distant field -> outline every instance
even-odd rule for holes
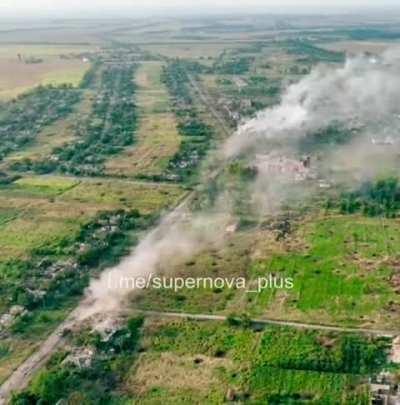
[[[162,63],[144,63],[139,69],[136,74],[136,82],[138,86],[136,101],[139,113],[139,126],[135,134],[136,142],[133,146],[127,149],[116,157],[108,161],[106,165],[106,172],[115,175],[132,176],[143,175],[150,176],[162,174],[166,167],[169,161],[179,149],[180,141],[180,136],[177,130],[174,114],[170,110],[168,106],[169,99],[167,91],[160,78],[162,66]]]
[[[90,45],[81,46],[67,45],[35,45],[31,44],[19,45],[14,45],[0,44],[0,58],[17,58],[17,55],[20,54],[26,56],[32,56],[45,58],[57,56],[62,55],[66,55],[77,54],[94,51],[98,48]]]
[[[24,178],[9,186],[0,188],[0,248],[1,262],[14,259],[29,258],[30,252],[43,246],[51,246],[57,249],[57,245],[65,239],[70,240],[78,233],[82,225],[87,222],[100,211],[122,209],[137,209],[142,213],[151,213],[176,204],[184,194],[178,187],[166,185],[157,186],[128,182],[100,180],[86,180],[55,176],[33,176]]]
[[[77,86],[90,66],[90,63],[84,63],[80,58],[70,59],[60,59],[60,55],[64,55],[79,54],[86,51],[84,48],[64,47],[42,47],[38,46],[12,47],[0,47],[0,100],[6,100],[11,99],[27,91],[40,84],[46,85],[49,84],[58,85],[66,83]],[[42,59],[42,63],[25,63],[30,58],[35,58]],[[23,59],[19,60],[18,55]]]
[[[194,43],[183,44],[159,44],[155,45],[151,44],[147,45],[142,45],[141,48],[147,51],[169,57],[176,57],[194,59],[203,58],[205,59],[209,57],[214,58],[220,55],[225,49],[232,48],[237,45],[232,45],[224,43],[200,43],[192,44]]]
[[[394,48],[399,49],[400,45],[398,42],[365,41],[338,41],[340,42],[328,43],[322,43],[318,45],[319,47],[334,51],[338,51],[356,54],[359,53],[369,52],[379,54],[385,51],[390,48]]]

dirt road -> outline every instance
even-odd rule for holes
[[[356,328],[344,327],[328,325],[305,323],[290,321],[267,319],[261,318],[259,319],[249,319],[250,322],[255,325],[268,325],[287,326],[300,329],[305,329],[337,332],[346,333],[355,333],[375,336],[394,337],[400,335],[400,331],[391,331],[378,329]],[[223,315],[201,314],[169,312],[156,311],[138,311],[147,316],[151,316],[165,318],[179,318],[196,320],[201,321],[226,321],[228,317]]]
[[[62,331],[74,323],[74,319],[79,317],[81,310],[85,308],[87,304],[84,299],[64,322],[58,326],[56,330],[40,345],[39,349],[22,363],[3,384],[0,388],[0,405],[7,403],[11,396],[13,391],[20,391],[27,387],[33,377],[45,364],[57,348],[61,346],[64,340],[62,336]],[[167,224],[171,224],[180,219],[187,209],[193,199],[198,191],[194,190],[182,201],[170,213],[166,215],[165,220]],[[194,81],[192,85],[197,87]],[[216,174],[211,173],[209,177]]]
[[[70,314],[70,315],[62,324],[58,326],[46,340],[42,342],[38,350],[34,353],[20,365],[2,385],[0,388],[0,405],[7,404],[13,392],[22,390],[27,387],[31,379],[38,370],[43,367],[57,348],[60,347],[64,340],[62,336],[63,330],[69,326],[73,321],[75,311]]]
[[[225,121],[217,110],[213,107],[213,101],[209,95],[190,74],[186,72],[190,84],[192,88],[197,94],[204,105],[209,111],[216,121],[222,130],[225,136],[229,137],[232,133],[231,129],[227,127]]]

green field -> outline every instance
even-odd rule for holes
[[[395,281],[391,281],[396,260],[396,247],[400,243],[397,222],[357,216],[330,216],[316,220],[309,220],[301,224],[296,232],[283,243],[277,242],[273,233],[265,231],[255,231],[240,232],[232,238],[228,246],[219,251],[205,251],[175,271],[180,275],[199,277],[211,276],[215,278],[246,277],[249,290],[258,290],[258,279],[272,274],[282,278],[288,277],[294,280],[294,289],[267,288],[259,292],[247,292],[242,289],[183,289],[177,292],[169,290],[152,290],[136,297],[134,306],[149,309],[177,310],[185,312],[239,313],[244,312],[256,317],[294,320],[313,323],[352,325],[374,328],[395,329],[399,324],[397,313],[392,310],[399,302]]]
[[[166,185],[153,186],[142,183],[136,183],[108,180],[84,180],[73,178],[48,176],[44,177],[33,177],[25,177],[17,181],[13,185],[0,188],[0,206],[2,222],[0,230],[0,249],[3,261],[29,256],[30,252],[43,246],[52,246],[56,248],[58,243],[67,238],[73,239],[74,235],[79,231],[81,226],[101,211],[124,209],[137,209],[144,214],[153,213],[176,204],[184,194],[178,187]],[[14,207],[11,213],[9,206]]]
[[[352,336],[301,331],[285,328],[268,328],[258,333],[246,328],[228,326],[217,323],[181,321],[161,322],[150,322],[144,332],[144,353],[140,355],[137,366],[133,367],[130,376],[124,386],[133,399],[132,403],[172,403],[189,401],[193,403],[223,403],[228,394],[236,400],[252,403],[283,403],[300,400],[316,403],[337,403],[339,397],[342,403],[368,404],[365,374],[384,366],[387,343],[383,340],[373,340]],[[165,376],[161,381],[159,375]]]

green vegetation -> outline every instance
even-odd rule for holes
[[[109,404],[118,398],[115,391],[135,359],[143,321],[141,317],[129,319],[126,326],[115,331],[105,339],[98,333],[81,332],[73,341],[74,346],[69,350],[60,351],[53,356],[44,370],[36,377],[27,390],[14,396],[10,404],[17,405],[35,404],[52,405],[62,398],[74,403],[78,401],[83,403]],[[82,365],[73,360],[79,353],[79,348],[82,344],[90,348],[85,361]]]
[[[305,225],[297,231],[304,236],[303,242],[307,247],[297,251],[274,255],[268,260],[255,265],[253,269],[253,276],[262,276],[269,273],[277,274],[283,277],[292,277],[294,281],[294,288],[279,294],[276,290],[266,289],[252,303],[257,310],[278,318],[282,314],[274,311],[274,303],[285,297],[280,311],[288,316],[292,313],[298,319],[330,323],[358,324],[375,323],[379,313],[379,322],[387,327],[391,324],[391,305],[399,300],[391,280],[391,265],[384,260],[387,255],[391,255],[399,241],[399,235],[396,229],[396,224],[388,222],[384,224],[378,220],[366,220],[354,217],[328,217]]]
[[[391,218],[397,217],[400,206],[400,186],[397,178],[388,178],[375,181],[376,182],[369,181],[364,183],[358,190],[351,192],[343,193],[341,197],[340,208],[341,212],[347,214],[352,214],[359,212],[371,217],[378,216],[383,216]]]
[[[340,63],[344,62],[345,58],[345,54],[341,52],[330,51],[316,46],[309,42],[304,41],[300,40],[292,40],[281,44],[286,48],[288,52],[292,54],[301,56],[303,58],[309,63],[327,62],[334,63]]]
[[[300,401],[315,403],[337,403],[339,397],[341,403],[368,404],[369,395],[364,384],[368,372],[381,370],[384,366],[389,343],[386,339],[374,339],[357,336],[305,331],[288,328],[269,327],[262,331],[256,332],[246,328],[223,325],[214,322],[172,321],[150,327],[144,331],[149,349],[140,360],[128,381],[140,390],[131,392],[138,403],[168,402],[171,397],[177,399],[190,398],[191,402],[222,403],[228,395],[231,401],[274,403],[284,403]],[[160,380],[155,377],[165,368],[165,361],[173,367],[174,376],[180,380],[174,383],[167,378]],[[191,379],[185,378],[185,373],[191,373],[197,378]]]
[[[371,28],[359,28],[357,29],[345,30],[344,33],[350,38],[354,40],[396,40],[400,38],[400,33],[397,29],[391,30]]]
[[[123,177],[136,177],[155,178],[164,174],[172,157],[178,152],[181,141],[181,137],[178,131],[175,115],[170,106],[170,99],[167,88],[161,80],[161,74],[164,63],[142,63],[135,73],[135,80],[137,87],[135,94],[138,116],[138,123],[135,138],[136,143],[106,162],[106,173]]]
[[[55,354],[41,373],[37,376],[26,390],[14,396],[11,403],[17,405],[36,403],[51,404],[61,400],[103,404],[114,403],[172,403],[178,401],[190,401],[194,403],[221,403],[225,400],[251,402],[284,403],[296,401],[333,404],[340,398],[340,403],[367,404],[370,399],[365,383],[367,373],[380,371],[385,366],[389,342],[383,338],[370,338],[353,335],[298,330],[290,328],[272,327],[257,331],[241,326],[231,326],[217,322],[176,321],[158,322],[149,320],[143,328],[143,318],[136,317],[129,320],[126,327],[120,327],[106,335],[84,330],[69,336],[69,347]]]
[[[166,179],[183,181],[188,179],[195,174],[200,162],[210,148],[213,134],[211,127],[204,123],[201,119],[196,109],[190,90],[188,70],[194,68],[178,61],[169,64],[164,70],[163,75],[163,80],[174,100],[174,110],[178,120],[178,129],[182,137],[180,149],[176,155],[170,160],[167,171]]]
[[[131,64],[118,66],[109,66],[104,68],[101,73],[101,86],[91,114],[88,119],[82,126],[77,128],[77,141],[54,150],[51,160],[33,162],[28,158],[14,163],[13,169],[20,171],[32,170],[41,174],[48,173],[56,171],[76,175],[101,175],[104,170],[104,163],[109,156],[121,152],[124,148],[133,143],[136,126],[136,107],[133,100],[136,87],[133,81],[133,74],[135,66]],[[93,79],[89,77],[88,84]]]
[[[218,74],[237,75],[248,73],[251,65],[253,61],[253,57],[241,57],[239,58],[221,62],[213,66],[213,70]]]
[[[12,152],[20,149],[33,142],[42,128],[49,125],[55,121],[68,115],[73,110],[73,106],[80,100],[80,93],[69,86],[65,85],[60,87],[47,86],[45,87],[41,86],[29,93],[18,97],[16,101],[5,103],[1,105],[0,122],[0,160]]]
[[[134,298],[135,308],[157,310],[223,314],[246,311],[253,317],[296,320],[302,322],[386,328],[390,330],[399,318],[393,310],[399,303],[395,256],[400,239],[396,223],[378,218],[333,215],[319,218],[314,217],[301,224],[277,221],[274,231],[258,231],[254,228],[248,227],[229,240],[229,245],[218,251],[211,249],[196,256],[175,271],[178,276],[223,278],[244,277],[247,281],[247,289],[257,290],[257,279],[274,275],[279,279],[293,278],[293,288],[266,288],[259,292],[249,293],[242,289],[226,288],[220,289],[181,289],[176,293],[170,290],[152,290]],[[252,252],[266,252],[263,258],[251,259]],[[286,242],[289,247],[284,249]]]
[[[177,205],[193,184],[197,188],[188,200],[191,214],[213,212],[227,222],[218,231],[223,244],[207,244],[184,262],[160,263],[161,270],[178,277],[223,278],[225,287],[139,290],[125,308],[129,317],[137,309],[225,315],[226,322],[175,320],[164,316],[124,318],[100,333],[81,323],[62,331],[63,343],[29,385],[12,399],[12,404],[105,404],[118,405],[210,403],[365,405],[371,403],[369,379],[387,368],[398,369],[387,361],[392,340],[345,333],[272,326],[250,320],[260,318],[326,325],[392,330],[399,324],[400,282],[397,249],[400,243],[397,220],[400,207],[400,186],[396,177],[367,182],[359,190],[342,192],[329,159],[331,148],[343,146],[360,134],[357,129],[335,121],[325,129],[302,137],[297,144],[288,139],[264,140],[255,163],[242,158],[220,163],[219,157],[204,160],[209,151],[243,120],[261,109],[276,104],[284,87],[301,79],[316,64],[342,64],[346,55],[317,46],[332,40],[383,35],[380,29],[335,27],[318,21],[317,27],[297,28],[294,18],[260,18],[253,23],[233,20],[223,23],[210,17],[210,21],[197,20],[194,28],[184,21],[140,24],[129,27],[122,22],[96,33],[96,24],[90,27],[90,40],[99,42],[94,55],[65,55],[61,58],[97,61],[82,79],[79,88],[43,86],[9,103],[0,104],[0,248],[0,383],[5,380],[75,308],[91,278],[119,261],[158,220],[161,211]],[[302,167],[293,165],[297,184],[273,185],[263,183],[256,168],[270,141],[270,152],[313,156],[309,176],[301,182]],[[293,280],[293,288],[268,286],[258,291],[258,281],[269,277]],[[32,68],[46,64],[46,58],[39,53],[25,58]],[[48,75],[48,80],[77,80],[74,74]],[[246,287],[228,286],[229,280],[246,279]],[[205,184],[200,184],[200,165],[206,165]],[[324,208],[322,189],[329,189],[330,200]],[[326,173],[314,174],[314,167],[325,164]],[[182,219],[191,227],[190,213]],[[275,207],[283,209],[276,216]]]
[[[18,304],[29,310],[59,307],[67,297],[80,295],[87,285],[90,275],[90,270],[102,263],[114,261],[125,252],[134,240],[127,235],[127,231],[146,229],[153,221],[152,217],[143,217],[136,211],[129,212],[118,211],[101,213],[92,221],[83,226],[78,235],[61,242],[55,254],[54,247],[49,246],[35,251],[34,255],[29,262],[14,262],[13,267],[9,266],[8,272],[2,271],[3,278],[1,287],[2,295],[6,300],[5,304]],[[33,312],[19,320],[13,327],[14,332],[19,332],[25,330],[27,326],[27,320],[33,319]]]

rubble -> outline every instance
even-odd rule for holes
[[[236,224],[232,224],[226,227],[225,232],[229,234],[232,234],[236,232],[237,228],[237,224],[235,223]]]
[[[16,317],[22,314],[26,311],[24,307],[20,305],[15,305],[10,308],[9,313],[11,316]]]
[[[400,336],[398,336],[393,340],[392,345],[392,347],[390,355],[390,360],[391,362],[396,364],[400,364]]]
[[[311,157],[306,157],[305,159],[299,160],[280,155],[276,156],[272,155],[262,155],[258,154],[256,157],[256,162],[255,164],[258,170],[262,172],[279,175],[285,175],[295,181],[303,181],[308,179],[315,178],[311,168]]]
[[[372,400],[371,403],[374,404],[379,405],[400,404],[400,394],[398,384],[397,384],[393,374],[387,371],[383,371],[375,377],[370,380],[370,388]]]
[[[23,316],[28,312],[23,306],[19,305],[15,305],[10,308],[8,312],[3,314],[0,318],[0,330],[4,331],[5,330],[9,329],[14,323],[17,319]]]
[[[88,368],[91,366],[95,353],[95,349],[90,347],[86,347],[84,348],[74,349],[72,353],[71,353],[63,360],[62,364],[72,364],[79,368],[79,369]]]

